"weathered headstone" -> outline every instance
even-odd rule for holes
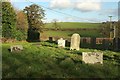
[[[12,52],[17,51],[22,51],[23,50],[23,46],[21,45],[14,45],[10,47],[10,51]]]
[[[71,40],[70,50],[79,50],[80,42],[80,38],[79,34],[76,33],[72,35]]]
[[[64,38],[60,38],[59,40],[58,38],[58,47],[66,48],[65,47],[65,40],[62,39]]]
[[[103,64],[103,53],[99,52],[83,52],[82,55],[82,60],[86,63],[91,63],[92,64],[99,63]]]

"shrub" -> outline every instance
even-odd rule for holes
[[[27,37],[25,32],[23,32],[19,30],[16,32],[16,39],[20,41],[22,40],[26,40]]]

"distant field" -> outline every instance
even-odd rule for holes
[[[75,28],[73,29],[78,28],[99,28],[100,24],[101,23],[87,23],[73,22],[58,22],[60,23],[56,23],[63,29],[64,28]],[[45,28],[54,28],[53,25],[53,23],[47,23],[45,26]]]
[[[57,30],[57,31],[51,29],[56,29],[53,27],[53,23],[47,23],[45,26],[45,28],[49,28],[51,30],[45,31],[43,32],[45,33],[40,34],[48,37],[62,37],[67,38],[71,36],[72,36],[72,34],[76,33],[80,34],[81,37],[103,37],[103,35],[101,35],[100,31],[99,33],[100,24],[102,23],[87,23],[73,22],[60,22],[56,24],[59,25],[61,28],[61,30]],[[65,31],[60,31],[63,30]]]
[[[51,37],[56,37],[54,36],[62,37],[66,37],[67,38],[72,36],[72,34],[76,33],[80,34],[81,37],[102,37],[102,35],[96,30],[91,30],[87,31],[89,30],[85,31],[84,30],[80,31],[46,31],[40,35],[45,35]]]

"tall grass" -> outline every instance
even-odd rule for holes
[[[109,51],[103,51],[92,49],[80,49],[80,51],[72,51],[68,50],[69,48],[69,47],[65,49],[59,48],[57,48],[57,45],[53,43],[43,42],[39,42],[41,43],[28,43],[22,44],[24,48],[24,50],[20,52],[9,52],[8,49],[9,49],[11,44],[2,44],[2,54],[3,62],[2,67],[3,71],[3,78],[116,78],[120,77],[118,74],[118,67],[120,64],[119,62],[120,58],[120,53],[113,52]],[[104,59],[104,63],[103,65],[99,64],[93,64],[95,65],[90,64],[86,64],[83,62],[82,61],[82,55],[81,53],[85,51],[96,51],[103,52],[105,57]],[[114,56],[116,55],[117,57]],[[19,42],[18,44],[20,44]]]

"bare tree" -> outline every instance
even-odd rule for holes
[[[55,28],[55,30],[60,30],[61,28],[59,24],[58,25],[58,20],[57,19],[53,19],[53,26],[51,26]]]

